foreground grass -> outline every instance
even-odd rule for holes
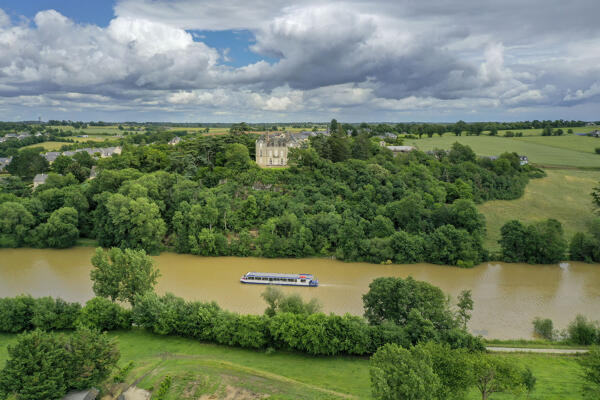
[[[172,376],[173,384],[166,399],[200,398],[204,394],[222,398],[255,399],[267,394],[272,399],[311,399],[370,398],[369,363],[367,358],[355,357],[314,357],[296,353],[255,351],[201,343],[190,339],[158,336],[138,330],[123,332],[113,332],[109,335],[118,340],[121,353],[121,367],[133,360],[134,367],[125,381],[151,391],[157,389],[166,375]],[[499,354],[493,356],[506,358],[522,366],[531,368],[537,379],[537,388],[529,399],[581,399],[580,388],[582,384],[577,356],[557,356],[541,354]],[[15,342],[16,335],[0,335],[0,366],[7,358],[6,345]],[[467,395],[469,400],[479,399],[480,395],[474,390]],[[508,399],[514,397],[494,394],[490,399]]]
[[[494,250],[499,249],[500,227],[509,220],[516,219],[526,223],[534,222],[549,218],[555,218],[561,222],[565,231],[565,235],[568,240],[578,231],[585,231],[592,212],[592,202],[590,194],[600,180],[600,171],[560,170],[548,169],[547,177],[531,180],[525,190],[524,196],[516,200],[497,200],[478,205],[478,210],[485,216],[487,232],[485,243],[486,248]]]
[[[470,146],[478,155],[487,156],[499,155],[504,152],[515,152],[520,155],[527,155],[531,162],[543,166],[558,166],[582,168],[600,168],[600,155],[594,154],[594,147],[600,147],[600,139],[574,135],[570,135],[559,137],[528,136],[520,138],[491,137],[486,135],[478,136],[458,136],[447,134],[441,137],[435,136],[431,138],[413,139],[406,139],[404,144],[416,146],[419,150],[426,151],[437,149],[449,149],[455,141]]]

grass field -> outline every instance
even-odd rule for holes
[[[518,138],[493,137],[484,135],[480,136],[456,136],[447,134],[441,137],[435,136],[431,138],[413,139],[406,139],[404,144],[416,146],[419,150],[426,151],[436,149],[449,149],[455,141],[470,146],[477,154],[487,156],[498,155],[504,152],[515,152],[521,155],[526,155],[532,163],[544,166],[556,166],[590,168],[600,168],[600,155],[594,153],[594,147],[600,147],[600,139],[573,135],[558,137],[551,137],[533,136]]]
[[[571,238],[574,233],[585,230],[592,211],[592,202],[590,194],[592,190],[600,181],[600,171],[594,171],[547,169],[547,177],[539,179],[532,179],[526,187],[524,196],[516,200],[497,200],[478,205],[478,210],[486,216],[487,235],[485,244],[487,249],[499,249],[498,242],[500,235],[500,228],[506,222],[513,219],[517,219],[527,223],[538,221],[549,218],[555,218],[563,224],[567,240]]]
[[[54,151],[59,149],[63,146],[65,145],[69,145],[71,143],[65,142],[46,141],[48,142],[44,142],[30,145],[22,147],[21,149],[24,149],[36,147],[42,147],[47,151]]]
[[[281,352],[268,354],[263,351],[254,351],[200,343],[193,340],[176,337],[163,337],[135,330],[128,332],[118,332],[109,334],[118,340],[121,352],[120,365],[125,365],[130,361],[134,361],[134,367],[126,379],[128,384],[136,382],[139,387],[149,390],[156,389],[167,374],[174,379],[167,400],[199,398],[203,395],[215,396],[205,398],[257,399],[268,393],[270,399],[330,399],[351,398],[370,399],[369,359],[356,357],[313,357],[300,354]],[[493,356],[508,358],[512,362],[531,368],[537,379],[537,387],[530,399],[581,399],[579,392],[581,384],[580,369],[575,356],[556,356],[540,354],[504,354]],[[0,366],[6,358],[6,345],[14,342],[16,335],[0,335]],[[472,391],[466,399],[473,400],[481,398],[477,391]],[[513,397],[494,394],[490,399],[508,399]]]

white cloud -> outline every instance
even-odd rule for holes
[[[437,111],[461,118],[466,109],[477,113],[508,113],[512,108],[550,110],[555,117],[558,108],[572,114],[600,101],[600,26],[594,21],[600,6],[595,0],[574,0],[565,8],[559,0],[507,0],[501,4],[471,0],[403,2],[347,0],[336,2],[260,0],[249,6],[247,1],[227,0],[200,2],[189,0],[120,0],[115,7],[115,18],[104,28],[93,25],[81,25],[52,10],[39,11],[31,24],[14,24],[0,8],[0,101],[4,106],[0,119],[22,114],[27,107],[46,110],[77,109],[119,110],[126,112],[179,113],[183,115],[225,115],[246,120],[273,115],[293,119],[310,119],[336,112],[353,120],[388,118],[396,113]],[[202,42],[204,36],[187,30],[248,29],[257,37],[251,51],[278,59],[273,64],[263,61],[235,68],[222,64],[236,57],[229,49],[214,49]]]

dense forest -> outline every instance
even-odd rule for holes
[[[28,158],[20,162],[25,165],[37,164],[51,170],[47,182],[32,191],[26,179],[31,179],[33,171],[12,169],[12,176],[0,180],[0,247],[70,247],[80,238],[94,238],[104,247],[141,248],[153,254],[166,250],[202,255],[224,255],[278,257],[334,256],[340,259],[378,263],[410,263],[423,261],[471,267],[489,257],[481,242],[486,230],[482,216],[474,204],[493,199],[513,199],[521,196],[529,178],[544,175],[532,166],[521,166],[516,154],[502,154],[496,159],[478,158],[470,148],[456,143],[450,151],[439,151],[428,154],[419,152],[396,156],[365,135],[350,138],[341,129],[330,136],[317,135],[304,148],[292,149],[289,168],[259,169],[253,161],[255,134],[190,137],[176,146],[155,143],[148,145],[125,144],[121,155],[95,160],[89,157],[60,157],[50,166],[40,161],[39,149],[23,152]],[[95,165],[98,171],[95,179],[87,179],[87,172]]]

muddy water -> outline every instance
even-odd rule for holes
[[[382,276],[412,277],[432,283],[454,297],[463,289],[472,289],[475,307],[470,325],[472,332],[493,338],[530,338],[532,334],[531,322],[536,315],[553,319],[556,327],[563,328],[578,312],[594,319],[600,319],[600,265],[573,263],[559,265],[535,266],[520,264],[486,263],[472,269],[465,269],[425,264],[385,266],[361,263],[347,263],[326,259],[268,259],[224,257],[212,258],[165,253],[155,258],[162,275],[158,287],[159,292],[172,292],[187,299],[217,301],[223,308],[246,313],[261,313],[265,306],[260,296],[263,285],[244,285],[239,283],[239,276],[248,271],[293,273],[313,273],[320,281],[319,288],[282,288],[287,292],[297,292],[306,298],[315,297],[320,300],[326,312],[362,314],[361,295],[365,293],[372,279]],[[70,301],[85,301],[93,296],[89,274],[93,248],[81,248],[65,250],[0,249],[0,298],[28,292],[34,296],[58,296]]]

